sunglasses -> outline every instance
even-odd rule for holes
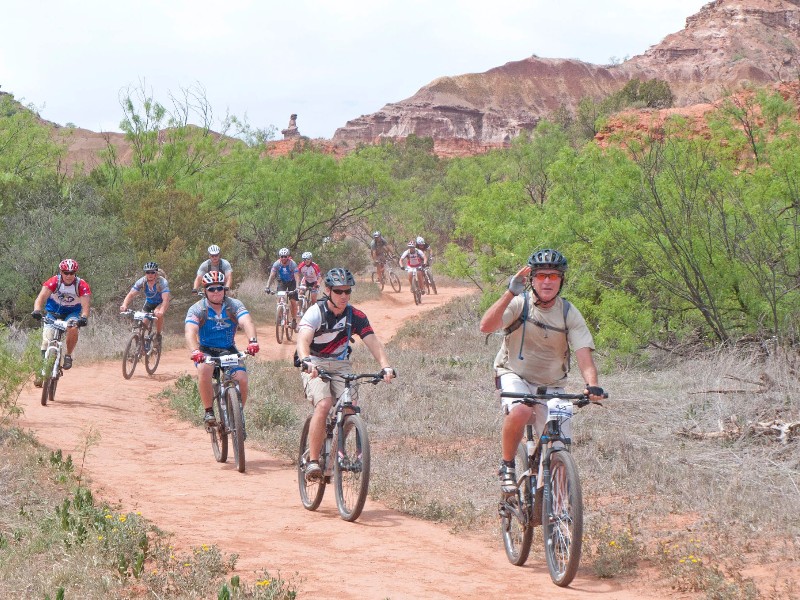
[[[217,254],[210,254],[209,256],[212,258],[217,258],[221,255]]]
[[[535,273],[534,276],[535,279],[540,282],[548,280],[555,281],[561,279],[561,274],[557,273]]]
[[[60,272],[64,275],[75,275],[76,273],[76,271],[62,271]]]
[[[340,295],[344,294],[349,295],[352,293],[352,289],[331,289],[332,292],[338,295]]]
[[[224,291],[226,287],[222,286],[216,286],[212,287],[207,287],[206,290],[208,292],[217,292]]]
[[[144,272],[148,275],[151,274],[155,274],[158,272],[154,271],[146,271]]]

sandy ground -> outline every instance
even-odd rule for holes
[[[30,386],[21,394],[24,413],[19,426],[32,431],[44,445],[71,454],[79,466],[88,432],[99,433],[99,442],[89,449],[84,468],[98,497],[125,512],[139,512],[164,530],[174,534],[174,544],[180,548],[216,544],[223,553],[238,553],[237,573],[250,580],[263,569],[293,580],[301,598],[376,599],[427,599],[546,598],[616,600],[669,597],[646,581],[625,584],[597,579],[583,567],[569,589],[562,590],[551,584],[545,564],[532,558],[524,568],[509,565],[501,546],[491,540],[463,533],[451,534],[446,527],[412,518],[369,500],[358,522],[346,523],[339,517],[332,488],[328,490],[317,512],[305,511],[299,500],[295,468],[290,462],[247,446],[247,473],[237,473],[230,456],[227,464],[215,463],[205,430],[176,419],[171,410],[152,396],[193,368],[185,349],[165,353],[155,376],[150,378],[140,364],[131,380],[123,380],[119,361],[82,366],[78,347],[75,366],[60,382],[55,403],[42,407],[39,390]],[[467,292],[458,288],[441,288],[438,295],[424,296],[422,306],[416,307],[409,292],[383,292],[381,299],[360,304],[384,343],[399,329],[403,322]],[[289,360],[295,344],[277,345],[272,327],[259,327],[260,360]],[[401,378],[391,385],[402,385]]]

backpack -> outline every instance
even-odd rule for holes
[[[523,309],[519,318],[506,328],[502,330],[503,336],[508,336],[522,325],[523,329],[520,345],[518,359],[524,360],[522,353],[525,331],[525,326],[528,321],[541,328],[548,330],[564,333],[567,340],[567,367],[569,364],[569,347],[568,338],[567,315],[571,305],[566,299],[562,298],[563,306],[563,312],[564,328],[555,327],[533,319],[529,319],[529,310],[528,293],[525,291]]]
[[[226,296],[223,302],[223,306],[226,310],[226,315],[232,322],[234,328],[238,328],[238,320],[235,314],[235,310],[231,310],[233,307],[233,303],[230,298]],[[201,329],[207,320],[208,314],[208,306],[205,298],[203,299],[204,309],[199,318],[199,326]]]
[[[74,284],[77,295],[79,298],[82,294],[80,286],[81,280],[76,274]],[[56,288],[53,293],[59,292],[63,284],[60,272],[58,275],[57,284]]]
[[[352,346],[349,344],[353,342],[351,335],[352,323],[352,307],[349,303],[345,311],[346,325],[346,331],[348,342],[347,355],[348,359],[352,351]],[[316,301],[316,305],[322,315],[325,315],[327,298]],[[314,332],[325,332],[334,331],[327,327],[327,320],[323,318],[323,322],[321,327]],[[293,363],[295,367],[300,367],[301,363],[296,349],[293,358]]]

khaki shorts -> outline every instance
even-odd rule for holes
[[[320,377],[312,378],[310,374],[301,371],[301,376],[306,397],[315,406],[322,400],[326,398],[333,397],[335,402],[342,394],[345,389],[345,384],[342,380],[335,378],[330,382],[322,380]],[[352,363],[348,360],[338,360],[332,359],[312,358],[313,363],[329,372],[347,374],[352,373]],[[351,388],[353,404],[357,404],[357,392],[356,388]]]

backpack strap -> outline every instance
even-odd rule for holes
[[[231,310],[232,306],[232,301],[226,296],[223,303],[223,308],[225,309],[226,315],[232,322],[234,328],[238,327],[238,320],[234,311]],[[207,300],[204,297],[203,302],[203,310],[199,318],[199,326],[201,329],[207,320],[208,310]]]
[[[502,330],[503,335],[507,336],[514,332],[521,326],[523,327],[518,356],[518,360],[524,360],[522,353],[523,344],[525,335],[525,326],[528,321],[537,326],[544,329],[564,333],[567,340],[567,351],[569,359],[568,327],[567,324],[567,315],[571,305],[566,299],[562,298],[564,327],[562,328],[552,326],[534,319],[529,319],[529,305],[527,292],[524,292],[524,298],[523,309],[520,317],[516,320],[508,327]],[[567,366],[569,366],[569,360],[567,360]]]

